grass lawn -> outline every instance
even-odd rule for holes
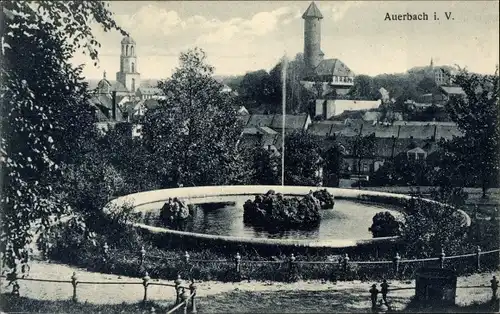
[[[371,313],[369,297],[364,295],[362,291],[353,291],[349,289],[341,291],[234,291],[198,298],[198,313],[337,313],[342,312]],[[149,313],[153,306],[156,313],[165,313],[172,305],[168,306],[154,302],[148,302],[144,307],[142,303],[107,305],[98,305],[87,303],[74,303],[70,301],[43,301],[2,294],[1,309],[6,312],[65,313]],[[496,312],[490,302],[475,303],[467,306],[435,307],[419,307],[411,303],[409,296],[393,297],[389,300],[391,306],[395,306],[396,312],[405,313],[411,312],[484,313],[491,313]]]
[[[75,303],[69,300],[67,301],[59,301],[39,300],[22,297],[16,297],[10,294],[4,294],[0,295],[0,310],[9,313],[15,312],[16,313],[89,313],[140,313],[145,310],[149,313],[152,307],[154,307],[157,313],[164,313],[168,311],[172,305],[168,306],[162,305],[152,302],[147,302],[146,304],[138,303],[129,304],[127,303],[113,305],[105,304]]]

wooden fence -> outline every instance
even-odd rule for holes
[[[220,259],[216,260],[200,259],[192,259],[188,251],[179,257],[168,258],[161,256],[147,255],[147,252],[143,246],[138,253],[138,265],[139,269],[144,269],[146,258],[166,260],[182,260],[187,270],[190,264],[195,262],[206,263],[227,263],[232,264],[233,271],[237,278],[241,278],[242,269],[242,265],[255,263],[266,264],[283,264],[287,265],[289,278],[298,278],[299,269],[297,264],[322,264],[326,265],[331,264],[339,266],[344,274],[348,272],[350,266],[354,264],[358,265],[385,264],[393,268],[394,273],[398,275],[399,269],[401,264],[434,261],[438,261],[441,268],[444,268],[447,260],[475,257],[475,267],[477,271],[481,271],[481,256],[490,254],[499,253],[500,249],[482,251],[478,246],[474,253],[452,256],[446,256],[444,250],[436,257],[417,259],[403,259],[397,252],[392,260],[366,261],[351,261],[347,253],[342,256],[338,256],[337,260],[317,261],[297,260],[293,252],[287,259],[281,260],[244,260],[238,252],[232,259]],[[152,282],[147,270],[141,281],[135,282],[107,281],[79,281],[75,272],[69,280],[59,280],[24,278],[19,278],[14,272],[2,277],[6,278],[12,286],[12,293],[19,296],[19,287],[18,280],[63,283],[71,283],[73,290],[73,301],[77,302],[77,286],[86,284],[121,285],[125,284],[142,285],[144,289],[143,302],[147,301],[148,286],[156,286],[174,287],[176,294],[175,306],[167,313],[171,313],[182,308],[185,314],[190,307],[191,313],[196,313],[196,286],[193,278],[189,278],[192,283],[188,286],[183,286],[180,274],[173,284]],[[105,243],[102,248],[102,263],[108,263],[110,256],[110,247]],[[494,287],[494,281],[492,280],[491,288],[495,297],[498,286],[498,281]],[[483,288],[487,286],[477,286]]]
[[[346,273],[349,269],[350,265],[373,265],[382,264],[391,265],[395,274],[399,273],[401,264],[410,263],[417,263],[421,262],[438,261],[441,268],[444,268],[447,260],[461,259],[466,258],[475,257],[475,270],[481,271],[481,256],[497,253],[500,253],[500,249],[486,251],[482,251],[478,245],[474,253],[451,256],[446,256],[445,251],[442,249],[439,256],[419,259],[403,259],[397,252],[392,260],[364,261],[351,261],[347,253],[342,256],[337,256],[336,260],[315,261],[297,260],[293,252],[287,259],[281,260],[244,260],[238,252],[232,259],[219,259],[215,260],[201,259],[192,259],[188,251],[185,251],[184,255],[177,257],[166,257],[151,255],[148,256],[143,246],[138,253],[139,257],[138,262],[141,269],[144,267],[146,258],[165,260],[182,260],[186,268],[192,263],[218,263],[233,264],[233,270],[237,277],[241,277],[242,269],[242,264],[250,264],[255,263],[266,264],[288,264],[289,275],[292,277],[298,273],[297,264],[322,264],[327,265],[329,264],[340,265],[343,272]],[[103,262],[107,261],[110,255],[109,248],[105,242],[103,252]]]
[[[171,287],[175,289],[176,295],[176,299],[173,307],[166,313],[168,314],[173,313],[181,309],[184,314],[191,313],[197,313],[196,304],[196,294],[197,288],[193,279],[189,286],[182,285],[182,280],[180,274],[173,284],[152,282],[148,273],[146,272],[141,281],[134,282],[130,281],[125,282],[121,281],[80,281],[76,273],[74,271],[69,280],[58,280],[34,278],[18,278],[15,272],[5,276],[0,276],[2,278],[6,278],[12,286],[12,294],[18,296],[20,295],[20,287],[18,281],[28,281],[72,284],[72,302],[78,302],[77,287],[83,285],[142,285],[144,290],[143,299],[142,301],[144,305],[148,300],[148,287],[153,286]]]

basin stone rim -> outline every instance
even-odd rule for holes
[[[253,186],[216,186],[188,187],[165,189],[134,193],[117,198],[113,200],[105,207],[105,211],[110,211],[123,205],[128,204],[134,207],[156,202],[166,201],[171,197],[175,197],[183,199],[191,199],[207,197],[222,196],[250,195],[263,194],[270,190],[287,195],[305,195],[311,191],[326,189],[329,192],[336,198],[348,199],[352,200],[363,201],[363,197],[370,196],[388,197],[402,200],[408,200],[413,197],[408,195],[366,190],[360,190],[325,187],[297,186]],[[136,223],[131,223],[136,227],[157,234],[161,233],[194,238],[216,240],[233,243],[258,244],[310,247],[317,247],[340,248],[351,247],[366,244],[372,244],[398,241],[399,236],[361,239],[356,240],[342,239],[323,240],[287,239],[269,239],[206,234],[193,232],[179,231],[161,227],[156,227],[144,224]],[[464,212],[460,210],[456,212],[463,216],[467,224],[470,225],[470,217]],[[423,199],[423,201],[440,204],[438,202],[428,199]],[[402,207],[395,209],[401,211]],[[377,202],[382,204],[385,202]]]

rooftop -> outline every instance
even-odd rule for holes
[[[121,44],[136,44],[136,43],[130,36],[126,36],[122,39]]]
[[[318,8],[313,1],[311,3],[307,9],[302,16],[303,19],[310,18],[315,18],[322,19],[323,17],[323,16]]]

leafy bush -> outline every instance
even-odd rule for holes
[[[167,226],[172,227],[177,229],[182,227],[188,220],[192,218],[194,214],[195,208],[194,206],[187,206],[183,201],[176,198],[169,198],[168,202],[166,202],[160,211],[160,219],[163,224]]]
[[[438,203],[426,201],[419,198],[413,198],[406,207],[405,212],[405,223],[402,229],[402,239],[406,245],[405,251],[407,256],[437,256],[443,248],[448,256],[449,255],[468,253],[474,250],[471,242],[467,240],[470,227],[464,226],[460,215],[456,214],[456,208]]]
[[[321,217],[319,213],[321,206],[320,201],[313,196],[312,193],[300,199],[296,197],[290,198],[284,198],[282,194],[276,194],[271,190],[264,195],[257,195],[254,201],[248,200],[244,205],[244,221],[260,226],[272,229],[303,228],[310,228],[319,224]]]
[[[373,237],[382,237],[399,236],[401,233],[402,223],[395,218],[390,212],[386,211],[387,212],[380,212],[375,215],[372,220],[373,220],[372,226],[368,230],[372,232]]]
[[[324,209],[332,209],[335,203],[334,200],[334,196],[325,189],[322,190],[318,190],[314,192],[313,191],[313,196],[320,201],[321,208]]]

